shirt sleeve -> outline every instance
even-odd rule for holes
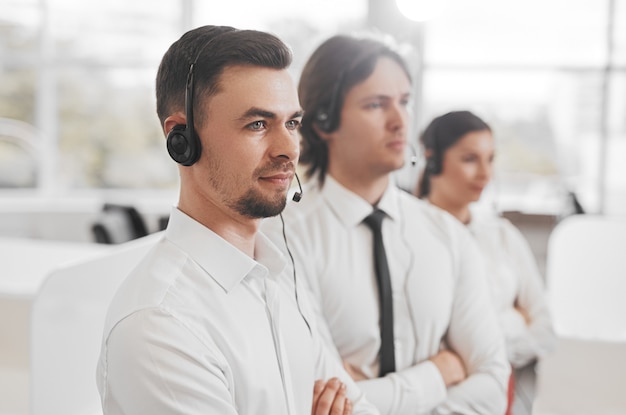
[[[458,238],[449,241],[455,264],[456,282],[454,297],[445,345],[458,354],[464,362],[468,375],[464,381],[447,389],[440,373],[434,364],[429,360],[421,362],[416,365],[381,378],[359,381],[358,385],[370,401],[376,405],[383,414],[460,414],[501,415],[505,410],[507,396],[506,391],[511,368],[506,358],[504,340],[487,290],[484,266],[480,253],[470,234],[460,226],[449,233]]]
[[[183,414],[187,415],[215,413],[229,415],[238,414],[229,387],[232,383],[227,378],[220,359],[214,354],[177,320],[162,310],[152,309],[134,313],[119,322],[112,330],[106,340],[105,354],[101,359],[98,378],[104,415],[138,414],[167,415]]]
[[[380,414],[379,410],[371,403],[357,384],[344,369],[340,355],[332,340],[332,336],[325,320],[322,315],[320,307],[315,297],[313,296],[308,283],[306,279],[302,278],[298,281],[298,292],[301,299],[300,303],[310,323],[315,348],[316,358],[316,379],[327,380],[337,376],[347,387],[346,394],[353,404],[353,415],[376,415]]]
[[[340,355],[332,339],[330,329],[323,315],[319,298],[315,293],[320,291],[315,279],[310,270],[316,269],[315,263],[306,263],[306,261],[313,261],[313,256],[305,254],[307,249],[302,245],[304,241],[299,238],[290,238],[287,245],[283,233],[283,225],[279,217],[265,218],[262,224],[262,231],[285,255],[292,256],[296,267],[297,289],[300,306],[310,325],[314,343],[314,348],[316,355],[316,379],[327,380],[334,377],[339,378],[347,387],[347,395],[353,404],[353,415],[372,415],[380,413],[376,407],[366,399],[365,395],[344,369]]]
[[[449,347],[460,356],[465,365],[468,376],[465,380],[449,388],[445,401],[434,410],[434,414],[461,414],[500,415],[505,412],[508,380],[511,369],[506,357],[504,340],[488,293],[481,255],[470,234],[462,232],[457,246],[458,264],[458,278],[450,324],[446,340]]]
[[[515,305],[525,310],[530,319],[530,324],[526,324],[522,316],[513,308],[510,313],[504,313],[501,321],[505,336],[508,358],[514,367],[521,367],[538,358],[545,356],[554,348],[556,339],[547,303],[543,281],[530,247],[524,237],[518,229],[508,221],[503,221],[503,235],[505,239],[504,243],[509,254],[512,258],[519,277],[518,282],[519,286],[517,299]]]
[[[352,402],[353,406],[353,415],[376,415],[380,414],[379,410],[371,403],[366,398],[364,393],[345,370],[340,361],[332,351],[328,349],[328,345],[324,342],[318,340],[316,349],[318,354],[317,371],[319,379],[327,380],[337,376],[346,386],[346,393],[348,397]]]
[[[447,392],[445,384],[439,371],[431,361],[427,360],[409,368],[389,374],[382,378],[377,378],[360,381],[358,385],[372,403],[378,407],[382,414],[394,415],[403,414],[420,414],[427,413],[445,400]]]
[[[355,389],[359,395],[362,391],[368,402],[364,407],[370,408],[370,401],[381,414],[399,415],[410,408],[411,413],[426,413],[444,400],[446,395],[446,389],[442,377],[433,363],[427,360],[404,370],[389,374],[383,378],[377,378],[356,382]],[[298,260],[297,267],[298,282],[302,287],[306,294],[316,327],[316,331],[326,350],[341,367],[326,375],[326,379],[333,376],[339,369],[343,375],[339,377],[349,385],[355,384],[343,368],[341,356],[334,343],[330,329],[322,310],[321,299],[323,295],[319,286],[319,281],[311,271],[318,269],[313,261],[315,255],[305,255],[308,249],[314,249],[304,245],[301,239],[294,240],[290,239],[289,246]],[[268,220],[264,225],[264,232],[270,232]],[[359,408],[356,404],[353,413],[357,415]],[[275,228],[273,234],[278,234]],[[343,378],[344,372],[347,379]]]

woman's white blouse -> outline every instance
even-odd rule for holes
[[[530,246],[519,230],[508,219],[493,215],[474,213],[468,228],[475,238],[484,258],[491,295],[506,342],[508,359],[514,368],[521,367],[546,354],[554,347],[555,337],[547,304],[543,282]],[[514,307],[523,308],[530,317],[530,325],[526,324],[522,315]]]

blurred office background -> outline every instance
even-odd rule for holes
[[[177,168],[168,157],[155,111],[154,80],[158,64],[167,47],[188,29],[208,23],[272,31],[294,48],[292,71],[295,79],[310,53],[322,40],[336,33],[372,29],[391,34],[411,47],[409,58],[414,67],[415,92],[411,133],[412,143],[431,118],[449,110],[471,109],[492,125],[497,140],[496,179],[482,203],[507,215],[526,232],[543,272],[549,234],[558,221],[574,212],[574,198],[587,213],[611,216],[626,216],[626,0],[263,0],[0,0],[0,238],[26,238],[67,243],[69,249],[58,254],[57,261],[83,249],[75,246],[96,241],[93,225],[100,219],[105,203],[134,207],[142,218],[145,234],[159,230],[177,196]],[[3,360],[2,351],[15,351],[27,366],[29,349],[19,342],[28,332],[29,304],[19,299],[31,299],[38,289],[37,282],[21,291],[14,284],[0,306],[0,313],[22,311],[10,325],[19,335],[4,334],[0,364],[12,365]],[[20,395],[20,384],[27,390],[28,376],[8,378],[4,384],[0,375],[0,385],[18,385],[11,404],[0,394],[0,414],[23,413],[27,397]],[[419,169],[407,165],[398,175],[399,184],[408,189],[415,185]]]
[[[205,24],[221,24],[272,31],[289,43],[295,53],[292,69],[295,78],[314,47],[331,34],[372,29],[391,34],[410,47],[415,83],[411,139],[415,144],[419,133],[432,117],[453,109],[471,109],[493,126],[497,141],[496,178],[484,196],[481,204],[504,213],[520,226],[530,239],[542,267],[545,259],[546,235],[557,221],[573,211],[573,197],[587,213],[626,215],[626,0],[301,0],[233,1],[185,0],[0,0],[0,213],[0,234],[58,240],[93,241],[91,226],[105,202],[134,206],[141,212],[147,232],[158,230],[176,197],[177,169],[166,154],[163,135],[155,113],[154,80],[159,61],[168,46],[189,28]],[[420,167],[406,166],[398,175],[399,184],[408,189],[415,185]]]
[[[154,111],[154,78],[159,60],[167,47],[187,29],[204,24],[223,24],[274,31],[294,48],[295,61],[292,70],[296,78],[309,53],[322,39],[337,32],[376,28],[412,45],[417,65],[413,140],[432,116],[451,109],[470,108],[494,126],[498,141],[496,201],[501,210],[520,210],[536,213],[558,213],[568,192],[574,192],[588,212],[626,214],[626,5],[623,0],[399,0],[422,22],[407,19],[393,0],[301,0],[233,1],[183,0],[88,1],[74,0],[0,0],[0,198],[77,198],[106,194],[156,195],[176,189],[176,167],[167,158],[163,136]],[[407,186],[417,173],[405,175]]]

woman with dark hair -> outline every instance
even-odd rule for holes
[[[546,303],[542,279],[529,245],[519,230],[504,217],[479,215],[471,209],[493,177],[494,139],[492,131],[488,124],[469,111],[454,111],[435,118],[426,128],[420,138],[427,161],[416,193],[421,198],[450,213],[466,226],[474,236],[484,258],[492,298],[506,342],[508,359],[514,369],[522,368],[547,354],[553,346],[555,337]]]

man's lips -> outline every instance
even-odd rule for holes
[[[290,184],[292,179],[293,179],[294,173],[292,172],[286,172],[282,173],[277,173],[272,175],[268,175],[260,177],[260,179],[266,181],[280,185],[288,185]]]
[[[406,146],[406,141],[400,140],[395,140],[387,143],[387,147],[398,150],[404,150],[404,149]]]

